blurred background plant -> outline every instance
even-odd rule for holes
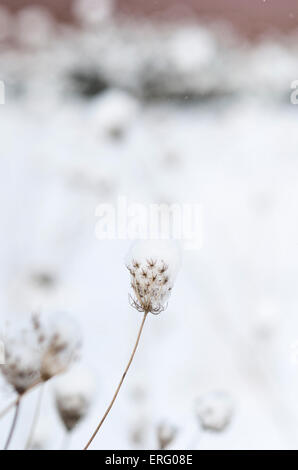
[[[85,341],[82,363],[93,369],[101,387],[91,413],[72,430],[71,448],[81,448],[109,399],[134,339],[137,313],[127,303],[127,274],[122,262],[130,242],[126,240],[98,241],[95,236],[95,207],[100,203],[115,203],[119,194],[131,201],[146,203],[199,202],[204,208],[203,249],[184,253],[184,265],[168,310],[147,325],[142,347],[134,363],[134,385],[126,385],[94,448],[119,449],[162,447],[171,434],[168,428],[159,428],[163,422],[178,430],[168,448],[187,448],[194,440],[200,448],[295,448],[298,418],[297,387],[297,364],[291,360],[291,347],[297,340],[297,315],[298,299],[296,285],[298,258],[296,210],[298,165],[297,158],[298,139],[296,109],[290,102],[291,83],[298,78],[298,6],[294,0],[238,1],[194,0],[182,2],[163,0],[142,2],[130,0],[32,1],[0,0],[0,79],[5,83],[6,103],[0,106],[1,151],[0,165],[1,253],[0,330],[7,320],[18,326],[33,312],[70,311],[80,325]],[[200,433],[193,404],[209,390],[224,390],[233,399],[233,420],[221,433]],[[55,432],[61,418],[45,393],[31,448],[60,448],[65,429]],[[11,448],[24,448],[37,402],[37,390],[29,394]],[[3,445],[13,416],[9,414],[0,421],[0,435]],[[11,391],[3,381],[0,392],[3,409],[10,400]]]

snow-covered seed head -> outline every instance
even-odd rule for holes
[[[66,372],[67,370],[78,357],[79,349],[80,351],[81,341],[78,326],[72,317],[65,313],[59,313],[52,317],[47,331],[44,334],[41,328],[39,331],[39,337],[41,341],[42,347],[41,366],[40,371],[42,380],[46,381],[52,377],[62,372]]]
[[[12,332],[8,332],[5,337],[5,364],[0,366],[2,374],[8,384],[10,384],[19,395],[23,394],[28,389],[40,380],[40,349],[32,328],[32,323]]]
[[[165,422],[160,424],[157,429],[157,436],[159,448],[162,450],[165,449],[172,443],[176,436],[178,431],[176,427],[170,424]]]
[[[141,240],[134,243],[129,252],[126,259],[126,264],[131,276],[131,286],[134,293],[134,297],[130,297],[132,306],[141,312],[149,312],[157,314],[163,311],[166,307],[166,303],[171,293],[176,275],[180,265],[180,252],[176,242],[169,240]]]
[[[42,416],[40,416],[38,420],[32,437],[30,443],[30,447],[29,445],[30,450],[46,450],[48,444],[51,438],[51,432],[53,425],[53,424],[52,420],[46,417]]]
[[[94,380],[92,375],[84,369],[80,367],[77,367],[60,377],[55,392],[55,399],[58,412],[61,419],[67,431],[72,431],[75,426],[84,418],[88,411],[91,403],[94,392]]]
[[[203,429],[219,432],[224,430],[228,425],[231,421],[234,409],[232,400],[229,394],[225,392],[218,391],[214,392],[208,393],[202,396],[197,400],[196,407],[196,413],[200,423]]]

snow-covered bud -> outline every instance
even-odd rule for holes
[[[86,415],[90,406],[94,392],[94,380],[92,375],[84,369],[80,367],[76,367],[61,377],[59,379],[55,392],[55,397],[57,409],[60,417],[67,431],[71,431]]]
[[[220,432],[224,430],[230,422],[233,414],[233,403],[231,398],[228,393],[219,391],[208,393],[199,398],[196,405],[196,413],[201,425],[203,429]]]
[[[48,380],[52,377],[62,372],[66,372],[71,365],[77,358],[81,343],[80,335],[78,326],[73,317],[70,316],[64,313],[60,313],[53,316],[52,318],[48,330],[44,336],[41,330],[40,334],[44,337],[43,346],[43,351],[41,359],[41,376],[44,381]]]
[[[130,250],[126,260],[126,264],[131,276],[131,284],[134,294],[134,298],[130,297],[133,307],[142,312],[150,312],[154,314],[158,314],[166,308],[166,303],[171,293],[176,275],[180,265],[180,251],[176,242],[169,240],[141,240],[134,243]]]
[[[161,450],[165,449],[172,443],[176,436],[177,432],[177,428],[170,424],[166,422],[160,424],[157,429],[157,436],[159,447]]]

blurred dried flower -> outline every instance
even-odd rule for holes
[[[60,378],[56,387],[55,394],[56,404],[59,415],[67,431],[72,431],[75,426],[84,418],[90,406],[94,391],[94,382],[93,378],[88,371],[80,367],[76,367]]]
[[[36,5],[32,5],[23,8],[19,11],[15,19],[16,23],[15,31],[18,36],[18,40],[22,46],[35,48],[42,47],[48,44],[54,33],[54,24],[53,19],[48,9]]]
[[[166,302],[169,298],[180,263],[180,255],[178,247],[175,242],[168,240],[146,240],[142,241],[137,241],[132,247],[127,257],[127,268],[131,275],[131,286],[136,297],[131,299],[132,306],[141,312],[150,312],[154,314],[158,314],[166,308]]]
[[[231,398],[229,394],[225,392],[219,391],[213,391],[215,392],[208,393],[204,395],[199,398],[196,404],[196,413],[201,425],[203,429],[214,431],[223,431],[227,427],[231,420],[233,413],[233,403]]]
[[[176,436],[178,431],[177,428],[170,424],[170,423],[165,422],[160,424],[159,425],[157,429],[157,436],[159,448],[162,450],[165,449],[172,443]]]
[[[77,326],[72,318],[65,314],[54,315],[51,319],[49,325],[42,324],[39,316],[34,314],[29,325],[6,335],[4,343],[5,345],[5,364],[1,365],[1,372],[6,380],[15,390],[20,395],[39,382],[46,381],[52,377],[66,370],[76,358],[80,345],[80,341]]]
[[[77,18],[80,21],[87,26],[97,25],[101,23],[109,18],[113,12],[114,4],[114,0],[76,0],[74,3],[74,14]]]
[[[58,374],[66,371],[73,362],[78,358],[78,354],[81,346],[81,340],[78,325],[71,316],[65,313],[58,313],[52,317],[46,331],[37,322],[36,327],[40,343],[42,347],[41,366],[40,371],[42,380],[45,381]]]
[[[37,339],[33,332],[32,328],[23,328],[23,327],[12,332],[8,331],[3,342],[5,345],[5,364],[1,365],[1,371],[5,379],[14,389],[20,396],[32,386],[40,380],[40,351]]]
[[[138,104],[137,100],[127,93],[123,91],[115,89],[110,89],[100,94],[93,104],[92,117],[92,126],[96,134],[100,133],[104,136],[116,139],[122,138],[131,123],[132,123],[136,116],[138,111]]]
[[[126,261],[126,265],[131,275],[132,280],[131,284],[136,295],[136,299],[132,299],[132,305],[139,311],[144,313],[135,344],[124,372],[117,387],[112,399],[100,422],[83,449],[87,450],[104,422],[112,407],[116,399],[135,355],[138,346],[145,322],[149,312],[156,314],[161,312],[165,307],[165,302],[170,294],[176,274],[180,264],[180,255],[178,247],[175,242],[168,240],[140,240],[134,243],[127,256]]]

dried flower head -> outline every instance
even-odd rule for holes
[[[203,429],[214,431],[223,431],[227,427],[231,420],[233,413],[233,403],[231,398],[228,393],[219,391],[208,393],[199,398],[196,405],[196,413],[199,419],[201,425]]]
[[[31,318],[29,323],[23,328],[15,330],[5,338],[5,364],[1,365],[1,372],[8,383],[14,388],[17,393],[21,395],[32,386],[40,382],[49,380],[52,377],[67,370],[71,363],[76,359],[80,344],[78,329],[73,319],[69,316],[65,314],[54,315],[50,320],[49,324],[42,323],[40,317],[34,314]]]
[[[5,348],[5,364],[0,366],[2,374],[8,384],[10,384],[19,395],[23,394],[29,388],[40,380],[40,350],[35,336],[31,324],[19,328],[13,332],[8,330],[4,340]]]
[[[172,291],[173,285],[180,263],[180,253],[176,243],[169,240],[142,240],[134,243],[126,259],[126,264],[131,276],[131,286],[134,292],[135,297],[130,297],[132,306],[141,312],[150,312],[154,314],[158,314],[166,308],[166,303]]]
[[[177,434],[177,428],[169,423],[165,422],[160,424],[157,428],[157,436],[159,448],[162,450],[167,448],[173,441],[175,438]]]
[[[60,378],[56,387],[55,394],[56,405],[60,417],[67,431],[71,431],[85,416],[87,413],[91,403],[94,391],[94,381],[89,372],[82,368],[76,367]]]

